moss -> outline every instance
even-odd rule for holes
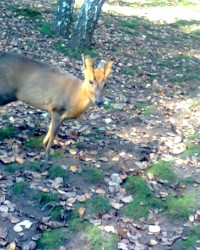
[[[147,173],[149,173],[153,174],[156,178],[167,181],[167,182],[172,183],[179,179],[178,178],[178,177],[172,169],[171,164],[172,163],[164,161],[160,161],[155,163],[147,170]]]
[[[186,150],[182,153],[182,157],[186,158],[187,157],[191,157],[195,155],[199,155],[200,153],[200,145],[198,144],[190,143],[192,144],[187,144],[187,146]]]
[[[195,249],[196,242],[200,237],[200,228],[199,226],[195,226],[191,228],[190,228],[187,233],[187,239],[182,241],[181,248],[183,250],[191,250]]]
[[[30,8],[23,8],[16,6],[18,5],[10,4],[8,7],[9,10],[18,14],[19,15],[23,16],[28,17],[31,19],[37,19],[42,18],[42,15],[40,11],[36,9]]]
[[[41,192],[36,195],[36,199],[39,205],[45,205],[52,202],[57,202],[58,200],[58,199],[57,195],[50,193],[45,193]]]
[[[0,128],[0,140],[4,140],[6,138],[12,138],[15,134],[16,130],[15,132],[16,129],[12,126],[7,127],[9,128],[4,129]]]
[[[22,194],[27,187],[27,183],[25,182],[18,182],[20,183],[15,183],[13,187],[12,188],[11,193],[14,195],[18,196],[22,195]]]
[[[102,170],[94,168],[88,167],[84,167],[81,173],[80,174],[89,184],[98,185],[103,184],[104,180],[103,179],[104,176]]]
[[[55,206],[57,207],[53,207],[50,212],[49,215],[50,215],[52,219],[57,220],[61,219],[61,213],[63,209],[63,207],[61,206]]]
[[[25,146],[26,148],[35,149],[41,149],[42,147],[42,142],[43,138],[38,136],[34,136],[36,137],[33,137],[29,139],[25,142]]]
[[[53,36],[52,28],[52,25],[50,23],[42,21],[40,21],[39,23],[38,21],[39,31],[40,33],[44,35],[48,35],[46,36],[51,37]]]
[[[58,166],[54,165],[52,165],[49,170],[48,173],[48,178],[53,179],[58,178],[56,177],[61,177],[65,179],[65,180],[69,179],[69,174],[62,168]]]
[[[77,206],[73,209],[75,210],[70,211],[67,216],[66,221],[71,231],[79,232],[80,231],[85,231],[88,226],[89,226],[89,222],[83,218],[79,216],[78,209],[80,208]]]
[[[6,171],[11,172],[9,173],[14,173],[16,171],[20,170],[23,166],[17,163],[10,163],[12,164],[7,164],[6,167]]]
[[[146,218],[147,217],[149,213],[149,209],[154,208],[162,209],[165,207],[162,202],[161,199],[157,198],[153,192],[147,187],[146,182],[145,180],[138,176],[130,176],[125,183],[124,186],[130,193],[134,195],[134,200],[120,209],[120,213],[123,215],[131,217],[135,219],[144,218],[142,217]]]
[[[101,216],[106,213],[111,209],[111,206],[109,200],[101,195],[98,195],[91,198],[91,199],[85,202],[84,206],[86,209],[86,214],[91,215]]]
[[[107,233],[101,230],[97,227],[93,226],[90,226],[87,230],[87,237],[91,243],[92,249],[93,250],[98,250],[102,249],[109,250],[116,250],[117,248],[118,236],[110,233]]]
[[[38,245],[37,243],[39,249],[51,249],[55,250],[62,242],[64,237],[64,231],[61,229],[57,229],[50,231],[46,231],[42,233],[41,237],[38,241]]]
[[[197,203],[199,199],[200,194],[196,192],[191,192],[186,194],[181,197],[176,197],[171,195],[167,197],[166,198],[167,209],[167,213],[170,218],[177,219],[183,219],[183,220],[187,219],[192,212],[197,208]]]

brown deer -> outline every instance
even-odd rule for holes
[[[111,71],[112,63],[111,61],[108,62],[101,60],[97,68],[93,69],[93,61],[91,58],[83,56],[83,70],[85,77],[83,81],[76,77],[54,66],[44,63],[19,55],[15,55],[7,53],[0,53],[0,106],[19,100],[37,108],[50,112],[51,116],[51,120],[48,132],[43,141],[43,145],[45,149],[45,159],[48,160],[50,154],[50,150],[54,139],[60,126],[65,119],[73,119],[78,117],[88,109],[93,102],[100,106],[103,102],[103,91],[105,87],[105,82]]]

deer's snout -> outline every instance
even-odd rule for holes
[[[103,104],[103,100],[101,99],[97,99],[95,102],[95,103],[97,106],[101,106]]]

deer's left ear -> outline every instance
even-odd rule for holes
[[[83,70],[84,74],[93,74],[93,61],[90,57],[82,55],[83,65]]]
[[[104,67],[104,80],[106,80],[109,75],[110,74],[113,62],[111,61],[110,61],[106,63]]]

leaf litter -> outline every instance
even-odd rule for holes
[[[43,243],[48,237],[48,232],[61,229],[65,231],[64,241],[60,241],[60,248],[56,244],[57,249],[81,249],[83,241],[81,232],[73,236],[67,226],[69,212],[79,204],[78,216],[83,224],[87,222],[105,232],[118,236],[118,245],[111,249],[181,249],[180,241],[187,237],[186,230],[200,224],[199,205],[195,205],[191,213],[185,221],[178,220],[174,221],[167,217],[166,209],[149,208],[147,217],[136,220],[119,214],[120,209],[134,201],[137,193],[129,193],[123,185],[129,176],[134,175],[141,177],[146,181],[148,187],[166,206],[165,197],[173,194],[173,199],[186,196],[192,192],[198,195],[199,189],[200,169],[199,135],[200,118],[199,87],[199,39],[185,32],[175,24],[161,23],[143,18],[123,16],[116,13],[107,13],[103,12],[94,35],[94,49],[97,53],[114,61],[113,71],[109,81],[105,107],[101,109],[94,107],[78,120],[66,122],[61,128],[52,153],[52,166],[44,170],[38,161],[44,153],[40,147],[32,147],[26,144],[31,138],[44,136],[49,123],[49,115],[44,112],[17,102],[0,108],[0,129],[7,130],[11,124],[15,130],[0,141],[0,247],[7,249],[38,249],[39,238]],[[26,16],[11,11],[6,1],[1,1],[1,30],[2,38],[0,44],[1,51],[10,51],[24,54],[61,67],[82,78],[81,71],[81,61],[63,54],[55,49],[61,38],[44,36],[38,30],[37,20],[28,20]],[[150,176],[146,170],[159,161],[168,161],[179,178],[171,184],[155,175]],[[29,7],[40,10],[43,19],[51,23],[53,19],[52,7],[49,1],[29,2],[21,1],[17,4],[23,9]],[[109,211],[93,214],[85,204],[96,195],[100,195],[110,202],[111,207]],[[103,171],[103,174],[94,174],[102,180],[96,180],[94,176],[88,176],[89,182],[80,173],[84,172],[85,167]],[[86,249],[92,249],[89,235],[84,235]],[[68,44],[64,38],[61,43]],[[59,216],[54,216],[57,210]],[[141,202],[141,209],[145,205]],[[14,186],[16,193],[12,192]],[[198,25],[199,21],[193,21]],[[21,182],[25,184],[15,185]]]

